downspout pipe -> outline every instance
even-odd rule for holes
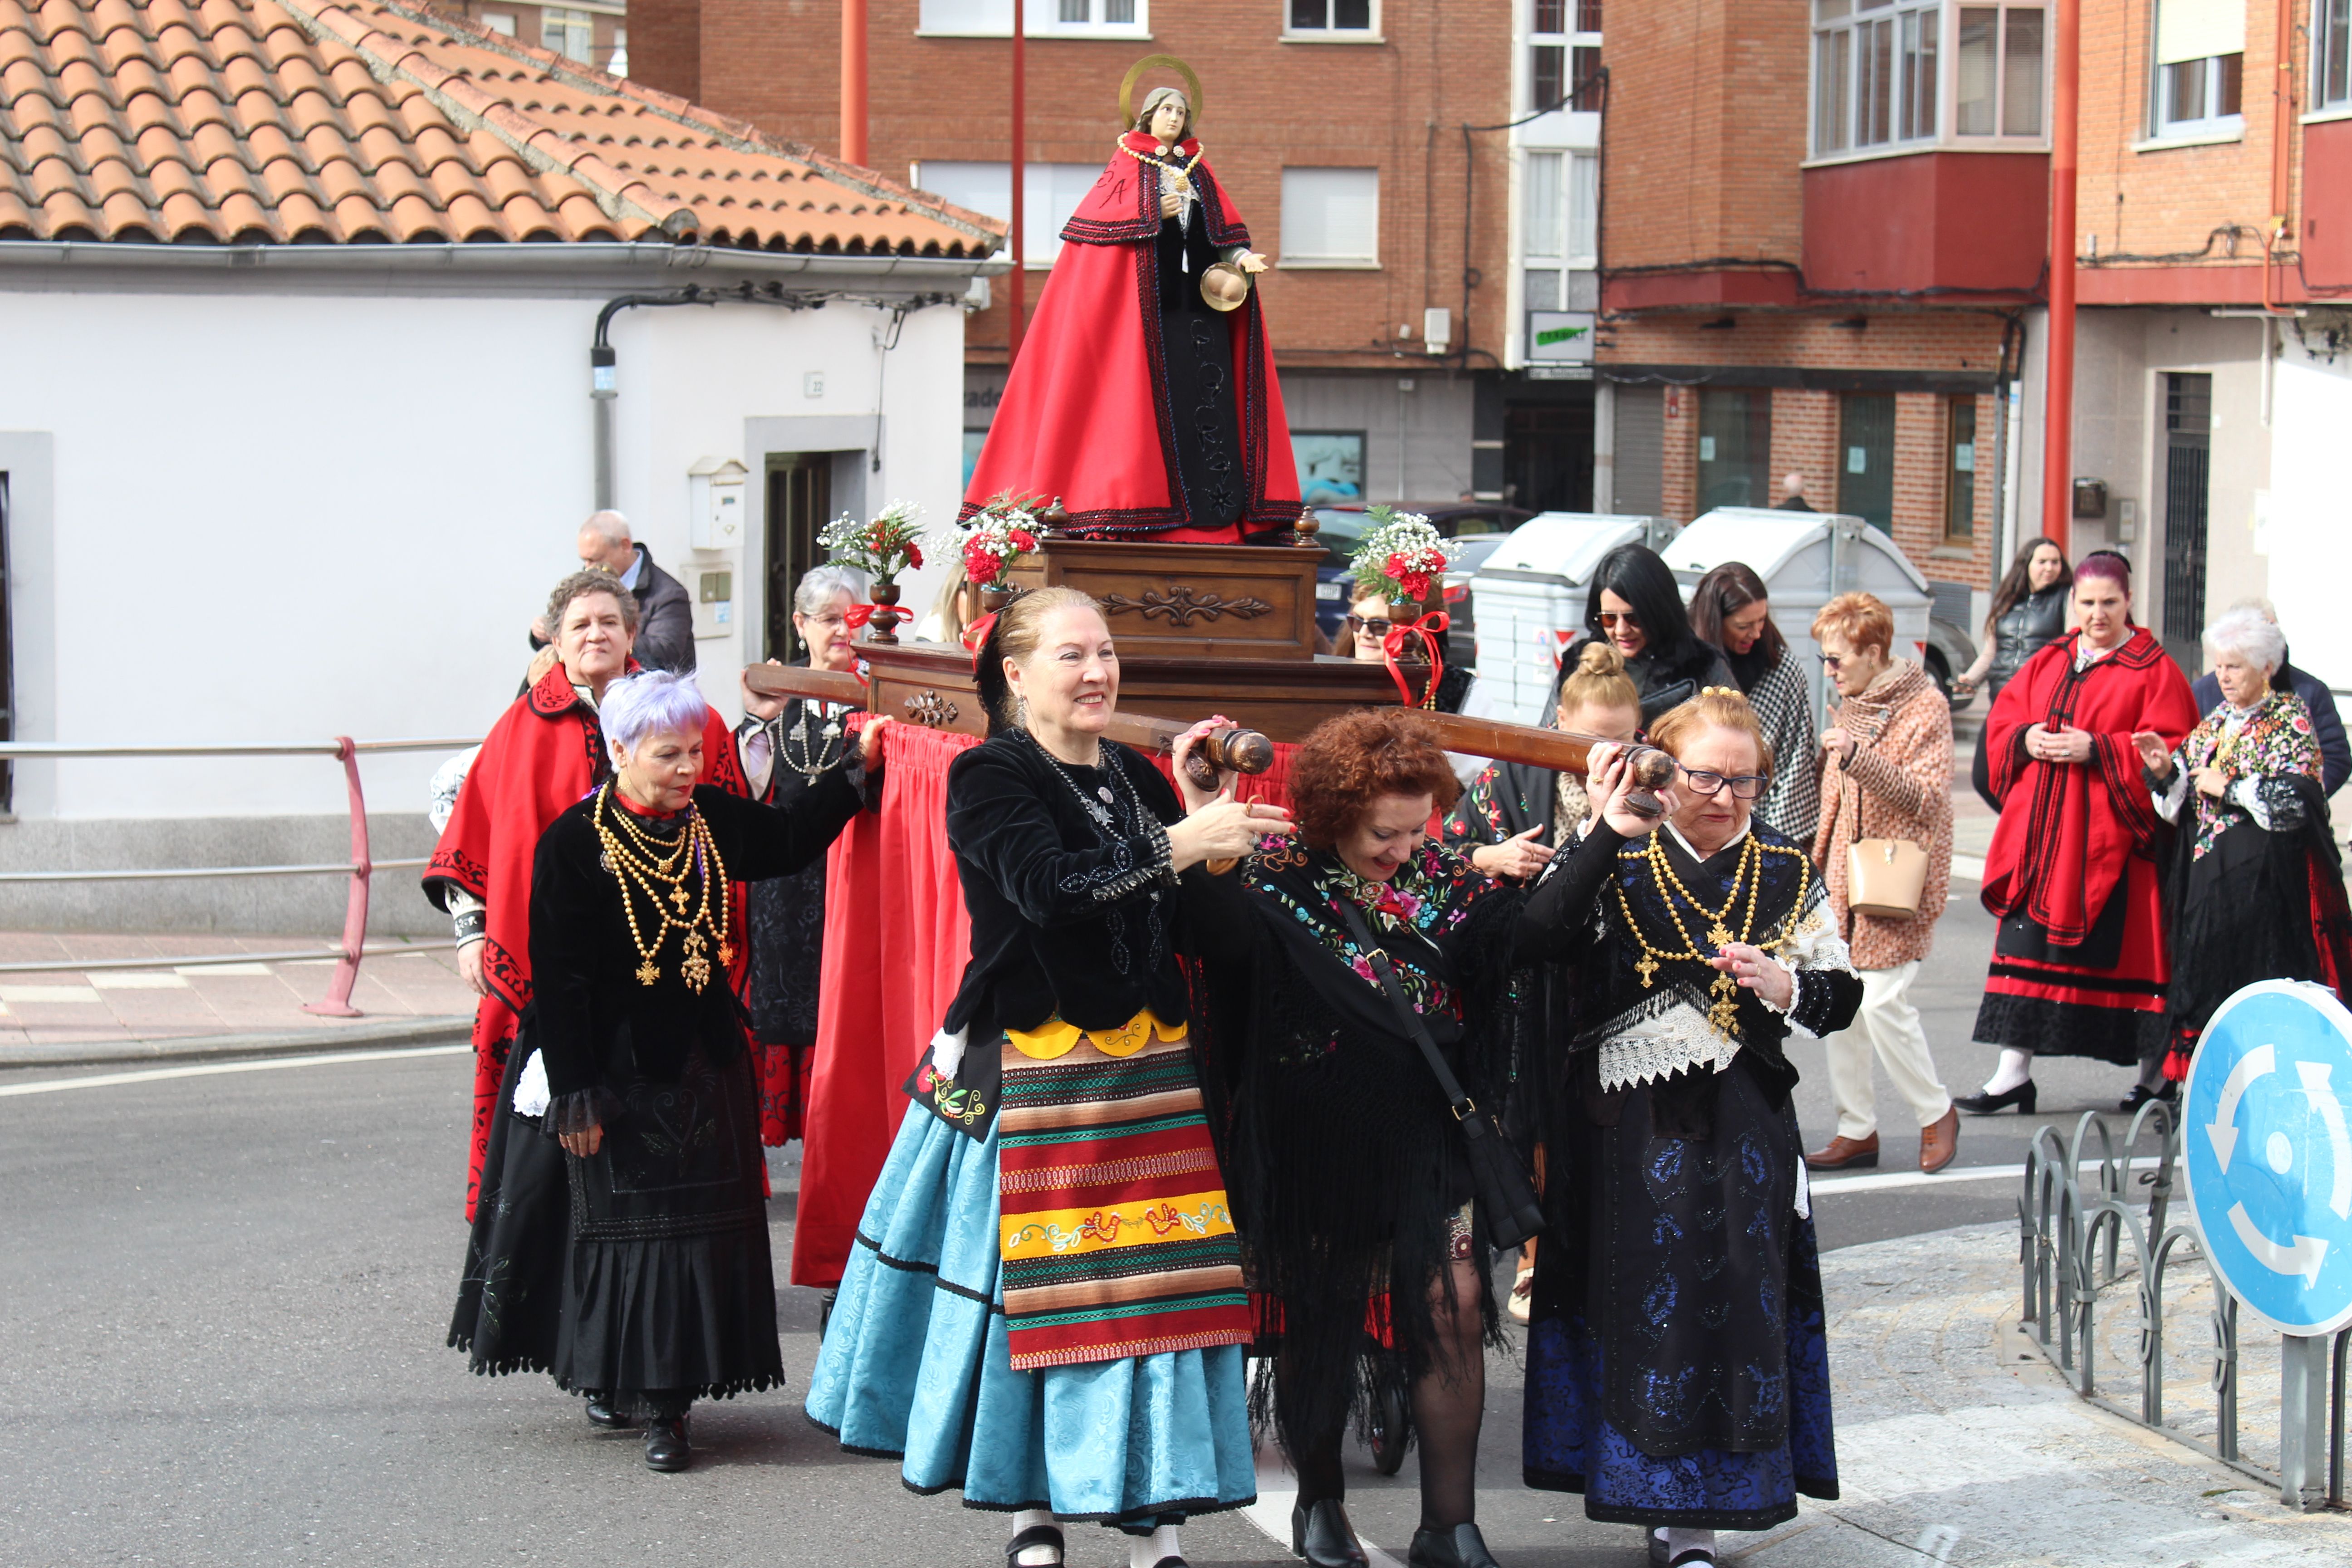
[[[596,318],[590,355],[592,376],[591,396],[593,419],[593,510],[607,510],[614,505],[614,404],[617,396],[617,358],[608,341],[611,323],[619,311],[635,308],[716,303],[719,296],[697,284],[658,294],[626,294],[607,300]]]
[[[2075,247],[2079,130],[2080,0],[2056,0],[2054,6],[2048,312],[2042,531],[2064,553],[2071,554],[2072,487],[2071,483],[2075,335]]]

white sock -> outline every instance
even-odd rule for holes
[[[1178,1542],[1178,1527],[1164,1525],[1156,1528],[1150,1537],[1131,1536],[1129,1540],[1129,1568],[1151,1568],[1166,1558],[1181,1556]]]
[[[1712,1556],[1716,1547],[1716,1532],[1712,1530],[1689,1530],[1669,1527],[1665,1531],[1668,1559],[1670,1563],[1683,1552],[1696,1548],[1704,1549]]]
[[[1062,1555],[1050,1545],[1038,1545],[1024,1548],[1015,1560],[1025,1568],[1045,1568],[1060,1561]],[[1013,1534],[1016,1536],[1032,1527],[1049,1526],[1055,1524],[1055,1517],[1049,1510],[1022,1510],[1014,1512]]]
[[[1985,1084],[1983,1092],[1990,1094],[2003,1094],[2031,1081],[2033,1055],[2031,1051],[2013,1047],[2002,1047],[1999,1063],[1992,1076]]]

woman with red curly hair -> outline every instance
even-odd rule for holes
[[[1366,1562],[1345,1513],[1340,1438],[1358,1401],[1407,1394],[1421,1449],[1422,1520],[1409,1555],[1414,1568],[1494,1568],[1474,1521],[1475,1456],[1484,1394],[1483,1349],[1497,1321],[1484,1268],[1488,1226],[1475,1201],[1465,1137],[1412,1037],[1385,994],[1371,960],[1381,952],[1474,1102],[1497,1109],[1510,1079],[1509,970],[1545,956],[1561,937],[1549,895],[1496,884],[1428,835],[1428,824],[1460,794],[1446,755],[1412,710],[1382,708],[1340,716],[1316,729],[1293,760],[1289,788],[1297,836],[1268,843],[1244,864],[1242,885],[1259,928],[1213,968],[1213,1017],[1237,1075],[1227,1178],[1258,1287],[1279,1314],[1280,1355],[1256,1394],[1300,1479],[1292,1548],[1318,1568]],[[1368,1310],[1384,1291],[1392,1345],[1358,1374]]]

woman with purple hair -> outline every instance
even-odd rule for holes
[[[690,1402],[776,1386],[782,1378],[753,1063],[728,972],[734,885],[791,874],[817,858],[864,805],[884,719],[868,723],[848,765],[824,773],[788,806],[767,806],[700,783],[709,709],[688,676],[651,671],[611,683],[598,713],[614,771],[605,782],[554,819],[539,840],[531,876],[530,943],[536,994],[521,1027],[537,1047],[513,1101],[565,1155],[572,1216],[559,1267],[541,1248],[489,1249],[475,1259],[464,1289],[479,1294],[479,1312],[561,1310],[551,1372],[562,1388],[588,1394],[612,1426],[645,1424],[645,1462],[655,1470],[683,1470],[690,1458],[685,1418]]]

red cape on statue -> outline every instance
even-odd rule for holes
[[[1176,427],[1163,354],[1157,254],[1162,169],[1120,152],[1115,154],[1062,232],[1063,244],[1024,334],[961,510],[967,519],[1000,494],[1058,498],[1070,517],[1067,531],[1083,536],[1176,542],[1232,542],[1234,526],[1196,527],[1171,477],[1177,461]],[[1287,422],[1255,286],[1242,305],[1223,318],[1232,342],[1244,498],[1239,534],[1288,528],[1299,517],[1301,503]],[[1247,230],[1205,161],[1191,166],[1209,240],[1218,247],[1248,245]],[[1130,132],[1122,142],[1144,153],[1159,146],[1149,134]],[[1173,150],[1189,160],[1199,149],[1189,140]]]
[[[490,994],[479,1002],[472,1037],[476,1055],[475,1092],[466,1205],[470,1224],[508,1048],[531,994],[529,942],[529,910],[533,858],[540,837],[555,817],[592,791],[611,772],[595,711],[579,697],[560,662],[505,712],[491,729],[469,771],[423,878],[429,898],[436,882],[451,884],[481,900],[487,908],[483,965]],[[748,796],[730,729],[714,708],[706,721],[703,782]],[[740,918],[740,897],[730,900]]]

